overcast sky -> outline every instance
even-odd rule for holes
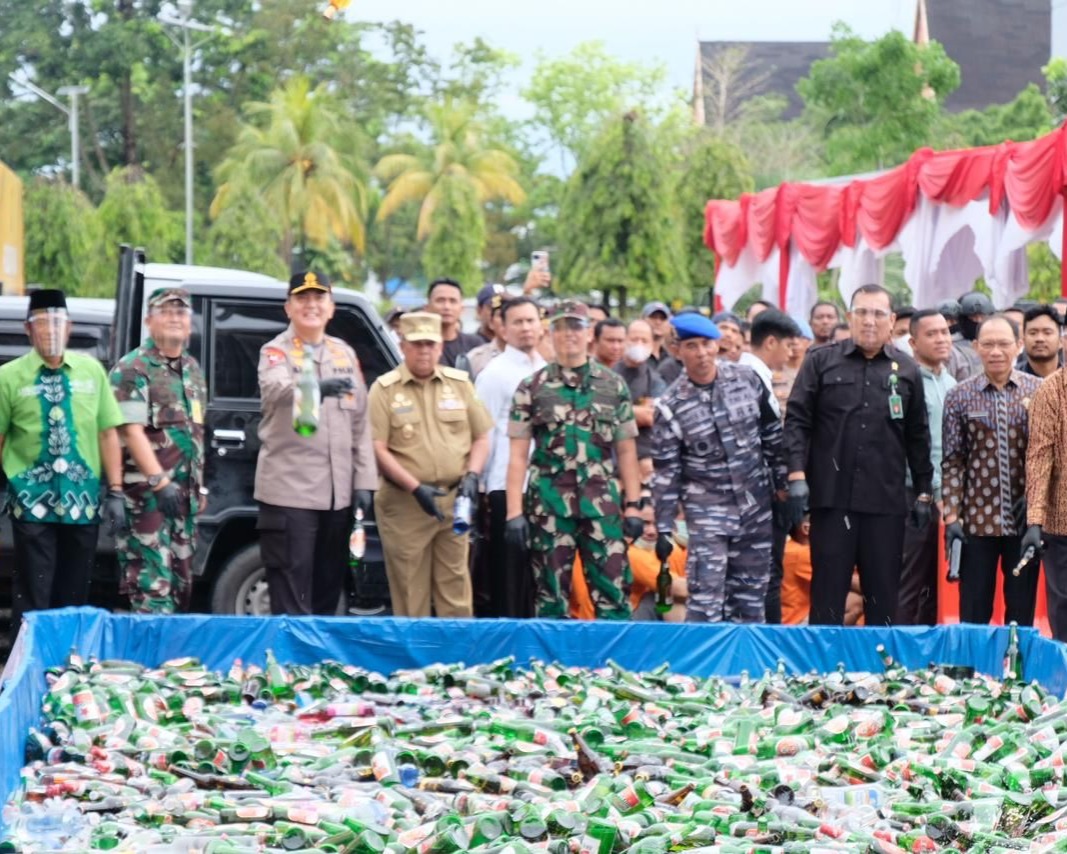
[[[828,40],[832,23],[842,19],[863,37],[874,38],[895,27],[910,34],[916,0],[643,0],[539,0],[523,3],[491,0],[355,0],[345,13],[351,19],[375,21],[401,19],[423,31],[426,44],[435,55],[445,57],[453,44],[481,35],[490,43],[528,58],[521,76],[527,78],[538,50],[551,56],[565,54],[581,41],[602,40],[612,54],[624,59],[666,64],[672,85],[691,90],[697,40],[768,40],[815,41]]]

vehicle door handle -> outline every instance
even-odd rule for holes
[[[228,450],[239,450],[245,447],[246,436],[245,431],[241,429],[217,429],[212,432],[211,443],[211,447],[217,451],[219,456],[225,456]]]

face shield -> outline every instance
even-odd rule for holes
[[[67,342],[70,326],[69,316],[66,309],[62,308],[37,309],[27,318],[34,347],[42,358],[53,359],[61,357],[64,353]]]

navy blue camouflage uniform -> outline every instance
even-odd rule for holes
[[[763,622],[764,598],[769,576],[772,533],[772,502],[775,490],[787,487],[781,421],[775,413],[768,390],[757,374],[748,367],[720,361],[714,381],[699,387],[683,374],[657,403],[652,442],[655,472],[652,487],[658,531],[670,532],[681,499],[689,532],[687,622]]]

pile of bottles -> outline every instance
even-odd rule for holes
[[[783,667],[737,678],[693,678],[662,667],[640,674],[611,663],[595,669],[504,659],[483,665],[439,664],[384,675],[334,661],[283,666],[268,652],[264,669],[235,662],[227,673],[212,672],[190,657],[149,669],[131,662],[70,659],[48,672],[42,724],[28,734],[22,788],[5,809],[2,851],[261,852],[333,851],[354,854],[452,854],[461,850],[491,854],[609,854],[622,851],[790,852],[1067,851],[1067,704],[1023,681],[1014,632],[1001,678],[946,664],[907,672],[880,646],[884,672],[789,675]]]

